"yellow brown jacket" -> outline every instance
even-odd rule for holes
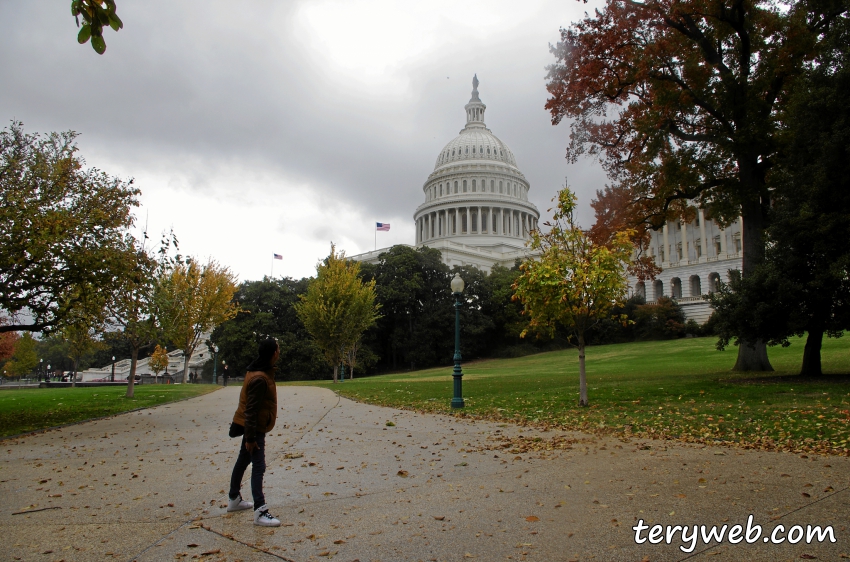
[[[255,371],[249,371],[246,375],[242,387],[238,407],[233,418],[234,423],[245,426],[245,442],[255,442],[257,432],[268,433],[275,425],[277,413],[277,399],[276,386],[271,372]]]

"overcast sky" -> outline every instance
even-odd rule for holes
[[[391,222],[391,231],[377,233],[378,248],[414,241],[413,212],[424,199],[422,188],[442,147],[465,125],[464,106],[470,98],[472,74],[477,73],[487,126],[514,151],[519,167],[531,184],[530,197],[546,219],[551,198],[567,177],[580,198],[580,221],[587,227],[593,222],[589,201],[606,180],[598,163],[589,159],[570,166],[564,158],[569,130],[566,123],[554,128],[546,111],[545,67],[555,61],[548,47],[559,39],[559,31],[599,3],[572,0],[383,2],[371,0],[259,2],[116,0],[125,27],[120,31],[104,30],[108,51],[102,56],[75,41],[77,30],[66,1],[2,0],[0,19],[6,23],[0,38],[0,115],[6,128],[12,119],[23,121],[26,132],[78,131],[80,149],[88,164],[134,181],[143,192],[136,222],[158,240],[160,232],[173,227],[184,254],[219,260],[245,281],[271,274],[273,252],[285,256],[274,264],[274,275],[313,276],[316,262],[328,254],[331,240],[350,255],[374,249],[374,222]]]

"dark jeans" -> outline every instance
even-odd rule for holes
[[[240,493],[241,484],[245,471],[250,463],[252,465],[251,482],[251,487],[254,505],[254,510],[266,504],[263,492],[263,476],[266,466],[265,462],[264,443],[265,434],[261,433],[257,433],[256,438],[257,449],[249,453],[245,446],[245,439],[243,435],[239,453],[232,474],[229,495],[230,498],[235,498]]]

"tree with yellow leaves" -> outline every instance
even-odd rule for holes
[[[580,406],[588,406],[585,360],[585,333],[602,319],[611,317],[613,308],[625,300],[627,293],[626,269],[633,247],[629,240],[630,232],[618,232],[607,245],[594,244],[585,232],[576,224],[574,214],[577,198],[566,186],[556,196],[557,205],[552,222],[544,223],[552,229],[545,235],[539,231],[532,232],[531,248],[542,252],[539,261],[530,260],[520,266],[521,274],[513,286],[515,293],[514,298],[524,305],[524,314],[529,317],[529,325],[522,331],[521,338],[532,332],[541,332],[553,335],[557,324],[566,327],[579,352]],[[623,315],[619,320],[626,322]]]
[[[158,380],[159,373],[166,369],[169,363],[169,358],[166,349],[157,344],[148,362],[149,368],[154,372],[157,382]]]
[[[373,325],[380,316],[378,312],[380,305],[375,303],[375,280],[365,283],[359,277],[360,263],[346,260],[344,252],[336,253],[335,246],[331,243],[331,252],[325,262],[317,264],[317,276],[310,283],[306,294],[300,296],[300,302],[295,305],[297,313],[307,330],[315,340],[333,371],[333,381],[338,382],[338,365],[343,362],[346,352],[356,345],[364,331]]]
[[[157,311],[156,315],[168,340],[184,352],[183,383],[189,383],[188,363],[203,334],[208,333],[220,324],[234,317],[239,311],[238,305],[232,301],[237,288],[236,277],[227,267],[220,265],[212,259],[203,267],[190,258],[183,262],[179,261],[161,275],[156,284],[154,300]]]

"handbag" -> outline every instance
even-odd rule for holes
[[[229,433],[229,437],[233,438],[238,437],[244,435],[245,431],[244,426],[236,423],[232,422],[230,426]]]

